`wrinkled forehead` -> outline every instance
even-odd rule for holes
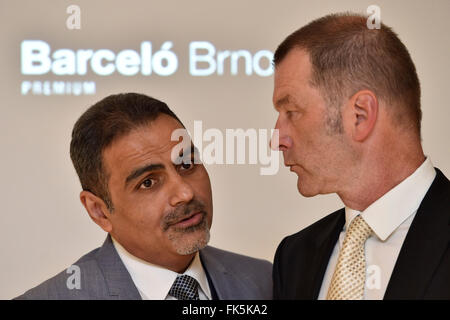
[[[311,72],[311,68],[310,55],[305,49],[295,48],[290,50],[284,59],[279,62],[275,68],[274,79],[276,84],[280,83],[281,84],[295,80],[296,81],[309,81],[309,77]]]
[[[286,56],[275,68],[274,81],[273,102],[274,106],[278,106],[280,102],[283,104],[290,94],[291,97],[301,93],[303,88],[310,87],[311,83],[311,65],[309,55],[305,49],[293,48]]]
[[[179,132],[186,132],[180,122],[173,118],[165,114],[161,114],[154,120],[146,124],[136,127],[126,134],[114,140],[103,152],[103,159],[105,167],[111,174],[112,171],[126,169],[145,163],[150,163],[154,162],[163,163],[170,163],[172,149],[180,143]]]

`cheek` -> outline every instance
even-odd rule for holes
[[[301,153],[299,154],[305,153],[305,151],[310,149],[313,144],[314,140],[314,135],[311,131],[311,128],[309,128],[305,125],[301,123],[297,123],[290,127],[290,135],[292,139],[293,144],[293,148],[294,153]]]
[[[320,130],[320,124],[314,124],[309,125],[300,125],[292,131],[292,135],[293,145],[292,152],[298,160],[300,157],[302,161],[306,161],[314,166],[314,163],[320,163],[326,160],[329,156],[331,151],[330,148],[331,147],[328,142],[329,138],[324,136],[324,132]]]
[[[120,204],[120,210],[122,215],[120,223],[121,222],[127,225],[136,231],[146,232],[150,231],[153,232],[159,229],[165,206],[162,205],[162,200],[142,192],[143,193],[137,193],[124,199]]]
[[[197,198],[203,202],[207,207],[211,208],[212,204],[212,193],[210,181],[209,176],[205,168],[201,166],[195,176],[195,179],[192,179],[191,184]]]
[[[302,119],[295,124],[294,129],[295,134],[296,138],[303,146],[307,146],[312,148],[315,147],[320,147],[325,133],[323,121],[322,121],[315,116],[305,115]]]
[[[192,183],[196,185],[196,187],[204,193],[206,190],[206,192],[210,191],[211,188],[210,181],[208,173],[203,165],[199,165],[196,172],[193,177],[192,182]]]

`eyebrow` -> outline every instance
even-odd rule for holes
[[[191,142],[190,149],[190,153],[189,153],[191,156],[194,155],[199,152],[198,148],[195,146],[193,142]],[[179,153],[179,157],[184,157],[184,151],[185,149],[181,149]],[[189,149],[187,148],[186,148],[187,151]]]
[[[165,169],[165,166],[162,164],[150,164],[136,169],[126,178],[125,183],[125,188],[132,181],[136,179],[145,173],[160,170]],[[191,142],[191,153],[192,151],[195,155],[196,150],[198,153],[198,150],[195,145]],[[179,157],[183,157],[184,151],[185,150],[181,149],[179,155]]]
[[[290,103],[293,103],[295,106],[296,104],[294,100],[291,95],[288,94],[284,96],[276,101],[274,106],[275,106],[276,109],[281,107]]]
[[[136,169],[126,178],[125,185],[126,186],[132,181],[136,179],[145,173],[159,170],[163,169],[166,167],[162,164],[150,164]]]

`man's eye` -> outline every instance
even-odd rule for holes
[[[290,119],[294,117],[297,117],[298,113],[298,111],[287,111],[286,114],[287,118]]]
[[[142,189],[146,189],[151,188],[154,184],[154,183],[153,179],[147,178],[149,179],[146,179],[141,183],[140,188]]]
[[[187,170],[191,169],[194,165],[193,163],[182,163],[180,166],[181,169],[183,170]],[[192,160],[191,162],[193,162]]]

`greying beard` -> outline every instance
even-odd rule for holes
[[[208,243],[210,239],[210,232],[208,227],[207,220],[204,215],[201,223],[197,225],[182,229],[175,229],[170,231],[168,238],[172,243],[177,253],[181,255],[188,255],[196,252],[204,248]],[[189,234],[196,232],[201,232],[201,235],[194,239],[189,239]]]
[[[162,230],[168,233],[168,238],[172,243],[177,253],[181,255],[188,255],[196,252],[206,246],[210,238],[209,228],[207,218],[207,214],[205,210],[205,206],[201,201],[194,199],[187,204],[178,207],[165,215],[161,223]],[[179,228],[174,225],[176,222],[180,221],[184,218],[190,216],[193,212],[198,212],[202,214],[202,219],[199,224],[185,228]]]

